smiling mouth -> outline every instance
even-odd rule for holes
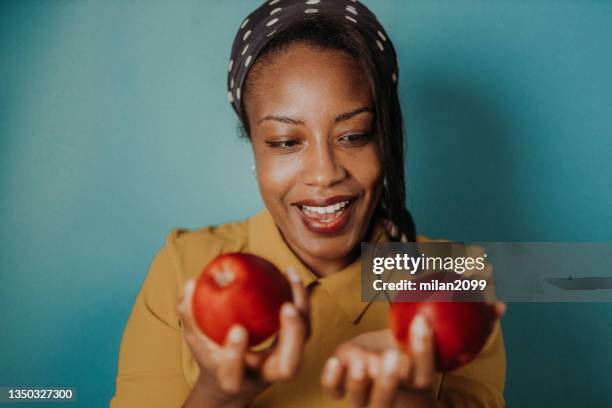
[[[344,200],[331,205],[325,206],[315,206],[299,205],[298,207],[306,217],[313,220],[324,223],[330,223],[342,215],[348,209],[351,204],[353,200]]]
[[[293,203],[305,227],[310,231],[316,234],[324,234],[328,236],[340,233],[351,224],[352,219],[358,197],[353,195],[338,195],[322,199],[316,199],[304,200],[300,202]]]

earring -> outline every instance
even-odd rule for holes
[[[254,176],[256,176],[256,170],[255,165],[254,163],[251,167],[251,174]]]

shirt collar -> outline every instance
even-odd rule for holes
[[[307,267],[303,264],[286,243],[267,208],[265,208],[248,219],[248,226],[249,252],[267,259],[285,272],[290,266],[296,269],[303,283],[307,287],[318,284],[334,299],[347,315],[350,321],[356,323],[372,300],[365,302],[361,302],[361,268],[360,257],[354,260],[349,266],[334,274],[324,277],[318,277]],[[375,218],[374,224],[367,237],[366,242],[385,242],[390,241],[381,218]]]

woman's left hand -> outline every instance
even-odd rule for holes
[[[389,330],[383,330],[364,333],[340,345],[324,367],[321,378],[321,384],[333,398],[340,399],[347,395],[355,407],[391,407],[395,406],[426,407],[433,407],[437,406],[433,390],[433,384],[436,373],[434,351],[433,332],[425,317],[420,315],[414,318],[410,328],[410,356],[399,350],[393,336]],[[498,318],[505,313],[505,303],[493,303]]]
[[[347,395],[355,407],[392,407],[395,403],[417,407],[426,407],[435,406],[432,386],[435,370],[432,330],[423,316],[416,316],[411,326],[411,356],[399,351],[389,330],[374,331],[362,334],[340,345],[324,367],[321,378],[322,385],[333,398],[340,399]]]

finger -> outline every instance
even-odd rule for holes
[[[195,285],[195,279],[189,278],[185,284],[183,294],[177,307],[177,311],[181,324],[181,329],[186,340],[192,348],[195,353],[202,353],[211,348],[218,348],[218,346],[202,333],[196,323],[193,315],[192,304],[193,293]]]
[[[191,278],[186,281],[184,286],[182,295],[180,296],[178,305],[177,306],[177,312],[179,316],[182,328],[193,329],[194,324],[193,323],[191,307],[193,292],[195,284],[195,280]]]
[[[507,309],[507,305],[505,303],[501,302],[497,302],[493,303],[494,310],[497,318],[501,318],[505,313]]]
[[[410,328],[410,347],[414,364],[412,382],[413,387],[420,390],[424,390],[431,386],[435,370],[434,361],[434,356],[433,337],[431,328],[423,315],[419,315],[414,318]]]
[[[343,398],[345,390],[344,389],[345,375],[346,371],[344,366],[338,358],[334,356],[328,359],[322,371],[321,380],[321,384],[326,392],[334,399],[339,399]]]
[[[287,268],[287,273],[291,287],[293,299],[293,302],[299,311],[305,316],[309,316],[309,301],[306,289],[303,285],[301,281],[300,277],[295,268],[291,267]]]
[[[370,407],[375,408],[389,407],[393,405],[399,381],[399,354],[397,350],[392,349],[385,352],[382,357],[382,362],[379,374],[375,379],[370,400]]]
[[[369,354],[366,360],[366,366],[367,364],[366,372],[370,379],[375,379],[380,375],[381,371],[381,359],[379,355],[374,353],[369,353]]]
[[[226,392],[235,394],[239,392],[241,388],[244,375],[244,356],[248,347],[248,333],[241,325],[234,325],[230,330],[225,340],[223,348],[221,352],[221,360],[217,370],[217,379],[221,388]]]
[[[296,372],[299,366],[303,352],[303,347],[305,343],[307,330],[304,320],[293,303],[285,303],[281,309],[281,326],[277,345],[274,351],[270,357],[264,364],[262,373],[265,378],[271,381],[290,378]]]
[[[355,353],[355,356],[349,361],[348,374],[345,384],[346,390],[354,407],[365,407],[368,401],[369,383],[369,379],[367,375],[367,365],[366,358],[360,353]]]
[[[409,384],[412,378],[412,374],[414,365],[413,361],[409,355],[403,352],[398,352],[398,369],[400,381],[405,384]]]

